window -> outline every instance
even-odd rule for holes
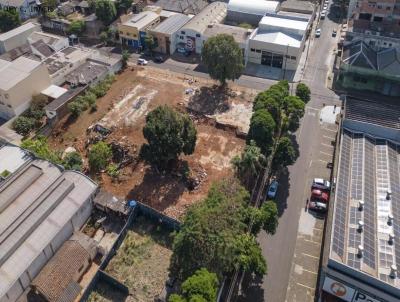
[[[290,56],[289,55],[285,55],[286,58],[289,59],[290,59]]]
[[[181,31],[181,34],[185,35],[185,31]]]
[[[379,5],[378,3],[377,7],[378,9],[382,9],[382,5]]]
[[[184,36],[182,36],[178,37],[182,40],[184,39]]]
[[[392,47],[392,43],[389,43],[388,46],[391,47]]]
[[[251,52],[255,52],[255,49],[253,48],[251,48]]]
[[[131,35],[128,31],[127,36],[131,36]]]
[[[386,6],[386,10],[390,10],[392,8],[388,6],[387,8]]]
[[[256,53],[261,53],[261,50],[257,49],[256,48]]]
[[[296,60],[296,56],[291,56],[292,61],[293,60]]]
[[[373,21],[378,22],[382,22],[383,21],[383,17],[375,16],[373,19]]]
[[[200,34],[196,34],[196,37],[201,37],[201,35]]]

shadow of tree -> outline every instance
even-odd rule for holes
[[[242,290],[240,294],[238,296],[236,300],[238,302],[245,302],[249,301],[256,302],[261,302],[265,301],[264,298],[264,290],[262,286],[263,284],[262,277],[260,276],[255,275],[247,273],[244,277],[243,279],[242,286]]]
[[[126,196],[127,200],[137,200],[146,204],[160,211],[164,210],[170,206],[176,203],[179,198],[186,189],[186,184],[182,177],[168,173],[164,175],[159,173],[149,166],[145,167],[145,174],[141,183],[133,188]]]
[[[277,179],[279,183],[279,188],[277,194],[277,198],[274,200],[277,206],[278,212],[278,216],[281,217],[286,209],[287,207],[287,200],[289,196],[290,186],[290,179],[289,172],[287,168],[286,168],[280,172],[277,178]]]
[[[228,100],[233,93],[231,89],[226,85],[224,86],[214,85],[211,87],[204,86],[200,88],[200,91],[196,92],[191,98],[188,105],[189,109],[199,113],[210,115],[226,111],[230,108]]]

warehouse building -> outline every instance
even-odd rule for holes
[[[165,20],[153,29],[149,30],[149,34],[155,39],[157,47],[153,50],[166,54],[172,54],[176,51],[177,40],[179,37],[178,31],[192,18],[187,15],[176,13]]]
[[[256,26],[260,21],[267,13],[272,14],[276,13],[279,9],[279,1],[253,0],[230,0],[227,9],[227,22],[236,24],[245,23]]]
[[[194,52],[200,55],[204,41],[203,34],[210,25],[214,24],[218,24],[224,21],[227,13],[227,4],[222,2],[213,2],[204,8],[200,13],[195,16],[187,23],[182,27],[179,33],[179,38],[177,42],[177,49],[179,53]]]
[[[378,102],[362,100],[346,97],[344,115],[340,137],[340,144],[334,190],[327,220],[327,227],[320,284],[321,301],[374,302],[391,302],[400,301],[400,275],[398,269],[400,265],[400,128],[399,124],[400,106],[385,103],[382,99]]]
[[[73,233],[81,227],[91,214],[93,198],[97,191],[97,185],[91,180],[79,172],[67,171],[47,161],[35,158],[19,148],[20,152],[15,152],[15,146],[9,145],[2,145],[0,149],[6,156],[0,157],[0,174],[4,176],[0,182],[0,302],[15,302],[34,279],[43,267],[57,251],[64,242],[70,238]],[[12,159],[13,164],[9,165]]]
[[[14,29],[4,33],[0,34],[0,54],[2,54],[16,48],[26,44],[28,38],[32,33],[36,31],[40,31],[40,25],[30,22],[22,25]]]
[[[250,36],[249,41],[248,62],[291,71],[296,71],[301,56],[304,49],[304,45],[310,25],[311,15],[305,15],[285,13],[286,14],[268,14],[262,18],[257,29]]]

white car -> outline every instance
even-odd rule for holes
[[[323,10],[327,11],[325,10],[328,10],[328,5],[326,4],[324,4],[323,9]]]
[[[148,63],[148,61],[144,59],[140,58],[139,58],[137,62],[138,65],[147,65]]]
[[[321,178],[315,178],[313,179],[312,188],[316,188],[325,190],[329,190],[331,185],[330,182]]]
[[[319,27],[317,30],[316,28],[315,35],[316,37],[320,37],[321,35],[321,30]]]
[[[321,19],[325,19],[326,15],[326,11],[325,10],[321,12],[320,17]]]
[[[267,196],[267,198],[272,199],[274,199],[276,196],[279,183],[275,180],[273,180],[270,185],[268,189]]]

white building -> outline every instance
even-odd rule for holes
[[[225,19],[227,12],[227,4],[222,2],[213,2],[203,9],[200,13],[196,15],[187,23],[182,27],[179,33],[179,38],[177,42],[177,50],[180,52],[194,52],[200,55],[204,41],[203,36],[204,31],[208,28],[209,25],[221,23]]]
[[[237,24],[243,23],[247,23],[256,26],[260,21],[267,13],[270,14],[276,13],[279,9],[279,1],[254,0],[230,0],[228,5],[227,12],[227,21]]]
[[[28,38],[32,33],[36,31],[40,31],[40,25],[30,22],[4,33],[0,35],[0,54],[2,54],[27,43]]]
[[[260,21],[259,26],[252,34],[249,39],[249,48],[247,62],[255,63],[277,68],[296,71],[301,55],[303,51],[306,38],[306,34],[310,25],[310,15],[299,16],[299,14],[294,14],[286,13],[284,14],[275,14],[267,15]]]
[[[11,62],[0,59],[0,87],[0,117],[7,119],[20,114],[28,108],[33,95],[39,94],[43,90],[51,84],[48,71],[45,65],[38,61],[22,56]]]
[[[11,174],[0,182],[0,302],[13,302],[17,300],[39,272],[43,266],[47,263],[65,241],[70,238],[74,231],[80,229],[91,213],[92,207],[92,201],[97,191],[97,185],[91,180],[79,172],[69,171],[64,171],[59,167],[43,160],[33,158],[26,152],[15,152],[15,146],[5,145],[0,148],[6,156],[0,157],[0,173],[6,170]],[[10,160],[14,161],[13,166],[9,164]]]

